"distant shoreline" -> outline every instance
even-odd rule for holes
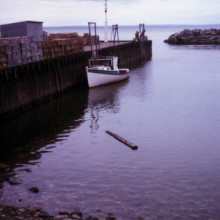
[[[149,24],[149,25],[145,23],[146,27],[153,27],[151,28],[156,27],[156,28],[167,27],[175,27],[173,28],[178,27],[215,27],[219,26],[220,28],[220,24],[197,24],[199,25],[195,24],[161,24],[155,25]],[[89,27],[86,25],[70,25],[72,26],[68,25],[67,26],[63,25],[63,26],[60,25],[56,26],[44,26],[44,28],[59,28],[63,27],[68,28],[74,27],[76,28],[80,28]],[[119,23],[119,27],[122,28],[133,27],[137,27],[138,25],[139,24],[135,25],[120,25]],[[97,25],[97,28],[104,28],[104,25]],[[111,25],[109,25],[109,30],[111,27]]]

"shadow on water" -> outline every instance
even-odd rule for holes
[[[169,48],[177,50],[201,50],[205,51],[203,50],[210,50],[215,51],[213,50],[218,50],[220,49],[220,45],[168,45]]]
[[[21,167],[25,164],[32,164],[37,163],[36,161],[40,159],[43,153],[50,152],[50,147],[45,150],[41,150],[42,147],[65,139],[71,131],[83,123],[83,119],[88,103],[88,90],[83,91],[71,91],[57,98],[55,98],[44,104],[23,114],[6,121],[0,124],[0,132],[1,136],[0,141],[0,184],[8,178],[3,175],[8,174],[13,175],[13,170],[17,167]]]

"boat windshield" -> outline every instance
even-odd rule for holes
[[[111,60],[101,59],[94,59],[96,60],[91,60],[90,62],[90,66],[101,66],[112,67],[112,63]]]

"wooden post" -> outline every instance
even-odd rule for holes
[[[119,136],[109,131],[106,131],[106,133],[107,133],[119,141],[123,143],[129,147],[133,150],[137,150],[138,148],[138,146],[134,144]]]

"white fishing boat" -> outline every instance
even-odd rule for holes
[[[105,57],[92,57],[89,61],[89,66],[86,67],[87,76],[88,80],[88,84],[90,88],[104,85],[121,81],[127,79],[129,76],[129,69],[125,68],[118,68],[118,57],[114,56],[109,56]]]

